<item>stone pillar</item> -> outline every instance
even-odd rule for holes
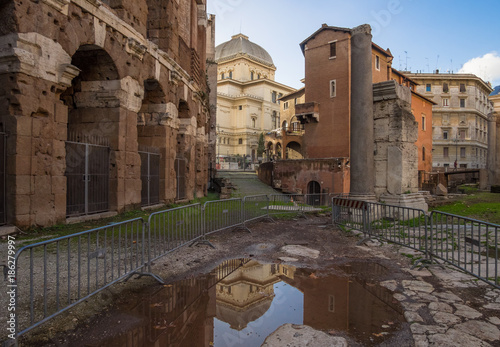
[[[500,163],[497,162],[497,120],[498,118],[496,114],[493,113],[488,116],[488,146],[487,159],[488,181],[488,187],[500,184],[499,179],[497,179],[498,171],[498,166]]]
[[[357,27],[352,30],[351,44],[351,127],[350,150],[350,190],[351,194],[363,197],[374,199],[374,133],[372,75],[372,40],[371,29],[369,25],[365,24]]]

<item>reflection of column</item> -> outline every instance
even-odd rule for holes
[[[352,29],[351,46],[351,122],[350,159],[351,163],[350,176],[350,192],[356,195],[374,195],[374,134],[372,78],[371,29],[369,25],[365,24]]]
[[[487,158],[488,180],[488,186],[500,184],[500,179],[497,179],[497,169],[500,163],[497,162],[497,118],[496,114],[493,113],[488,116],[488,145]]]

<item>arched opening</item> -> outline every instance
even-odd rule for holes
[[[144,81],[144,97],[141,108],[138,114],[138,128],[137,126],[139,149],[139,153],[141,160],[141,206],[148,206],[157,204],[162,200],[166,199],[165,177],[167,170],[167,143],[169,132],[167,126],[173,118],[172,111],[166,101],[165,93],[157,80],[153,79],[148,79]]]
[[[190,136],[183,132],[179,132],[177,136],[177,150],[175,162],[176,182],[176,196],[175,198],[177,201],[186,199],[188,191],[188,178],[189,174],[188,169],[189,169],[187,164],[192,154],[190,143]],[[181,121],[181,124],[189,124],[191,118],[190,109],[187,101],[180,99],[178,106],[178,117]]]
[[[286,159],[303,159],[303,156],[301,152],[301,145],[298,143],[294,141],[292,141],[288,143],[286,149]]]
[[[112,195],[110,187],[117,186],[117,165],[115,153],[124,142],[119,141],[120,102],[115,93],[118,85],[116,81],[120,79],[117,68],[109,54],[99,47],[92,45],[84,45],[75,52],[71,64],[77,67],[80,71],[79,75],[72,80],[72,85],[61,94],[61,99],[68,108],[67,136],[66,147],[66,216],[72,216],[90,214],[107,211],[111,208],[117,208],[117,199],[116,190]]]
[[[312,206],[318,206],[322,205],[321,192],[321,185],[316,181],[311,181],[308,183],[307,190],[307,203]]]
[[[282,146],[280,142],[279,141],[276,145],[276,151],[275,155],[277,156],[277,159],[281,159],[282,157]]]

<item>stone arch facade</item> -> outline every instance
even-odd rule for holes
[[[91,1],[47,0],[40,2],[9,2],[0,8],[1,18],[13,18],[0,27],[0,122],[8,134],[7,147],[7,222],[21,227],[46,226],[66,221],[67,213],[66,143],[70,138],[77,141],[93,137],[105,139],[109,147],[109,211],[120,212],[139,207],[141,199],[141,162],[138,152],[140,146],[157,149],[161,157],[160,200],[164,203],[174,201],[176,186],[174,162],[179,150],[187,154],[186,195],[188,199],[206,194],[209,164],[206,153],[216,151],[209,148],[211,115],[206,73],[206,59],[207,45],[214,49],[213,40],[207,42],[206,33],[212,30],[213,18],[207,19],[205,1],[185,0]],[[167,18],[170,22],[156,23],[157,18]],[[181,101],[188,107],[179,112]]]

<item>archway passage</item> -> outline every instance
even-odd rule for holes
[[[288,143],[286,147],[286,159],[303,159],[303,156],[301,152],[301,145],[298,143],[294,141],[292,141]]]
[[[321,192],[321,184],[316,181],[311,181],[308,183],[307,190],[307,203],[310,205],[314,206],[318,206],[322,205]]]
[[[118,71],[111,57],[99,47],[91,45],[84,45],[77,50],[72,59],[72,64],[80,70],[80,74],[72,80],[72,85],[61,95],[61,99],[68,108],[68,114],[66,150],[66,169],[65,173],[67,185],[66,194],[66,215],[70,216],[90,214],[107,211],[110,207],[110,141],[116,133],[116,127],[112,126],[113,118],[116,114],[115,103],[108,104],[99,99],[99,95],[104,91],[109,92],[111,87],[110,83],[119,79]]]

